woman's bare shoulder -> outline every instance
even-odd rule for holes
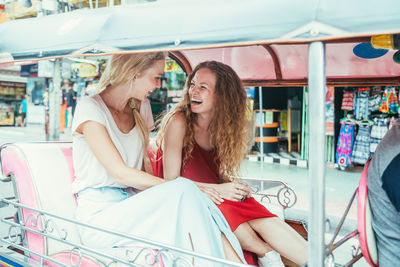
[[[184,136],[186,129],[186,120],[184,114],[180,112],[177,113],[172,115],[167,124],[165,130],[166,134],[172,136],[179,136],[183,134]]]
[[[167,127],[171,127],[171,126],[175,128],[176,127],[181,127],[185,128],[186,126],[186,119],[183,113],[182,112],[178,112],[173,115],[172,116],[169,121],[167,125]]]

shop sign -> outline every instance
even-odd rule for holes
[[[95,65],[88,63],[72,63],[71,66],[73,77],[81,77],[85,78],[90,77],[94,77],[98,76],[98,73],[97,68]]]
[[[4,81],[0,81],[0,86],[5,87],[13,87],[18,88],[16,87],[21,87],[25,88],[26,86],[26,84],[25,83],[11,82]]]
[[[5,96],[12,99],[17,100],[21,100],[25,94],[26,90],[26,84],[24,83],[10,82],[0,81],[0,94],[1,96]]]
[[[174,60],[167,58],[165,63],[165,67],[164,71],[166,72],[177,71],[182,71],[181,67],[177,64]]]
[[[28,65],[22,65],[21,68],[20,76],[23,77],[37,77],[38,75],[38,64],[32,64]]]
[[[54,74],[54,62],[50,61],[39,61],[38,64],[38,77],[52,78]]]

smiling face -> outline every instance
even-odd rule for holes
[[[205,113],[212,113],[214,109],[215,98],[216,76],[212,71],[207,68],[202,68],[197,71],[192,80],[189,86],[189,94],[191,106],[191,111],[198,114]]]
[[[161,77],[164,72],[165,60],[158,60],[149,68],[143,72],[138,74],[133,80],[131,88],[133,97],[139,100],[144,101],[150,94],[154,89],[161,87]]]

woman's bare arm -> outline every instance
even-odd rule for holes
[[[122,184],[141,190],[163,183],[163,180],[137,169],[127,166],[124,162],[120,154],[111,139],[105,127],[100,123],[93,121],[87,121],[82,123],[76,131],[83,134],[90,148],[98,160],[105,168],[110,175],[113,176],[118,183]]]
[[[184,116],[179,113],[173,116],[167,125],[163,143],[164,146],[163,151],[163,160],[164,178],[168,180],[173,179],[180,176],[183,157],[182,153],[184,136],[185,136],[186,126],[186,122]],[[206,194],[214,203],[219,204],[223,202],[223,198],[231,200],[238,201],[243,197],[243,194],[235,188],[246,187],[236,183],[220,184],[201,183],[195,182],[201,191]]]
[[[186,129],[186,124],[184,116],[179,113],[173,116],[167,124],[163,141],[163,164],[164,178],[167,180],[174,179],[180,176],[181,172],[182,158],[183,140],[185,135]]]

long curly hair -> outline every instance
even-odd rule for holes
[[[246,103],[246,94],[239,77],[231,67],[223,63],[214,61],[207,61],[199,64],[188,77],[185,86],[183,100],[177,104],[174,108],[163,117],[160,130],[157,136],[156,143],[159,149],[161,147],[165,132],[166,127],[170,119],[177,113],[182,113],[186,119],[186,129],[183,144],[183,149],[186,152],[183,159],[183,167],[194,147],[195,142],[194,135],[194,126],[196,123],[197,115],[191,111],[191,103],[189,93],[189,88],[192,80],[198,70],[204,68],[208,69],[215,74],[216,78],[214,112],[208,128],[211,138],[212,143],[215,147],[219,164],[219,176],[220,182],[230,182],[232,177],[237,175],[241,164],[247,151],[248,145],[248,137],[246,129],[246,114],[248,107]]]

